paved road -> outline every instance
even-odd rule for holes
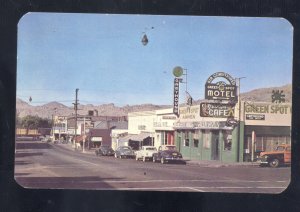
[[[280,193],[288,186],[290,177],[290,168],[284,167],[275,169],[271,168],[231,166],[227,167],[203,167],[199,165],[164,164],[149,162],[136,161],[132,159],[117,159],[113,157],[97,157],[94,155],[81,153],[65,147],[68,144],[59,144],[55,145],[38,142],[30,142],[17,142],[17,150],[15,160],[15,175],[16,181],[24,187],[31,188],[55,188],[78,189],[119,190],[145,190],[168,191],[209,192],[228,192],[271,193]]]

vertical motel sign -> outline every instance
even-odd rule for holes
[[[174,87],[173,104],[173,112],[178,118],[179,114],[179,85],[181,81],[182,83],[182,79],[180,78],[179,77],[183,75],[183,69],[179,66],[178,66],[173,69],[173,75],[175,76],[174,81]]]

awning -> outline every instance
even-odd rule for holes
[[[136,134],[132,134],[122,137],[119,138],[119,142],[128,142],[129,140],[138,141],[142,141],[148,137],[151,137],[151,134],[149,133],[142,132],[144,133]]]
[[[76,142],[80,142],[83,141],[84,137],[84,135],[79,135],[81,136],[76,136]]]
[[[98,137],[94,136],[96,137],[91,137],[91,141],[94,142],[101,142],[102,141],[102,137]]]
[[[285,126],[251,126],[247,125],[246,127],[245,125],[245,134],[246,136],[250,136],[252,135],[252,131],[255,131],[257,137],[258,136],[291,136],[291,127]]]
[[[152,136],[151,135],[150,133],[141,133],[137,135],[132,135],[130,139],[130,140],[137,141],[142,141],[147,138]]]
[[[126,142],[130,140],[128,139],[132,138],[130,137],[134,135],[127,135],[123,137],[121,137],[118,139],[120,143],[121,142]]]

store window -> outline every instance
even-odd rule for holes
[[[209,149],[211,145],[210,142],[211,144],[210,139],[210,131],[208,130],[204,130],[203,135],[203,146],[204,148]]]
[[[168,140],[167,133],[165,132],[163,132],[164,136],[164,144],[167,145],[168,144]]]
[[[194,147],[198,148],[199,144],[199,140],[197,139],[193,139],[194,143]]]
[[[226,130],[228,131],[223,131],[224,145],[224,150],[231,151],[232,147],[232,131]]]
[[[189,146],[189,141],[190,143],[189,138],[189,133],[187,130],[184,134],[184,146]]]
[[[193,147],[198,148],[199,146],[199,136],[200,132],[198,129],[197,131],[193,130],[192,133],[193,143]]]

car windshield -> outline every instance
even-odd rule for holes
[[[106,146],[102,146],[101,149],[103,150],[107,150],[111,147]]]
[[[148,150],[154,150],[155,152],[156,148],[154,147],[149,147],[145,149]]]
[[[285,149],[285,147],[283,146],[278,146],[276,149],[276,151],[284,151]]]
[[[176,146],[166,146],[165,149],[168,150],[176,150]]]

